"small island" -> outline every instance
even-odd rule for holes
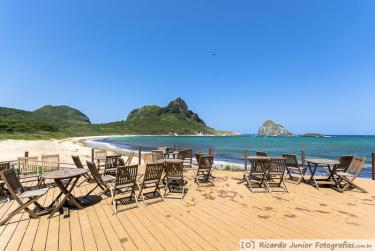
[[[263,125],[259,128],[257,136],[282,136],[284,137],[287,136],[293,136],[293,133],[292,133],[283,126],[279,124],[278,124],[271,120],[268,120],[263,123]]]
[[[325,135],[317,133],[306,133],[304,134],[299,136],[304,137],[316,137],[320,138],[325,137]]]

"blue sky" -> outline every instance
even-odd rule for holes
[[[58,105],[63,104],[78,108],[90,117],[93,122],[107,122],[123,119],[131,109],[148,104],[166,105],[169,101],[179,96],[212,127],[247,133],[254,133],[264,120],[272,119],[284,125],[295,133],[314,132],[337,134],[375,134],[375,1],[318,0],[274,1],[261,0],[225,1],[76,1],[33,1],[1,0],[0,5],[0,79],[1,93],[0,106],[32,110],[46,104]]]

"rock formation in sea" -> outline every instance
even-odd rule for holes
[[[259,128],[258,132],[258,136],[293,136],[293,133],[292,133],[281,125],[276,123],[275,122],[271,120],[268,120],[263,123],[263,125]]]

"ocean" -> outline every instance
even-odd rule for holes
[[[367,159],[365,168],[362,170],[361,177],[367,178],[371,177],[371,153],[375,151],[375,136],[345,136],[341,135],[324,137],[325,138],[307,137],[258,137],[254,135],[242,135],[240,136],[129,136],[102,138],[94,140],[97,143],[101,143],[110,144],[113,148],[136,150],[140,147],[145,151],[150,151],[160,146],[165,146],[172,147],[177,144],[180,148],[192,147],[194,152],[207,152],[210,147],[214,149],[215,156],[215,160],[222,165],[243,164],[244,152],[247,151],[250,155],[254,155],[256,151],[263,151],[272,156],[279,156],[283,153],[295,153],[300,157],[301,150],[305,151],[306,158],[320,158],[337,159],[342,155],[356,155],[366,157]]]

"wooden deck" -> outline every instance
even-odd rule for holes
[[[304,184],[298,186],[287,182],[289,193],[264,193],[252,194],[243,184],[239,186],[234,178],[240,178],[242,173],[216,171],[214,175],[218,176],[215,187],[199,187],[192,182],[192,172],[189,173],[189,191],[184,200],[168,199],[145,207],[141,202],[140,207],[120,212],[116,215],[112,214],[110,199],[104,197],[100,203],[81,210],[70,211],[70,217],[56,214],[50,221],[45,215],[39,219],[29,219],[27,213],[21,213],[14,217],[9,224],[0,227],[0,250],[133,250],[137,249],[144,250],[239,250],[239,239],[310,239],[314,238],[325,239],[375,239],[375,181],[359,181],[371,193],[363,194],[355,192],[348,192],[341,194],[329,188],[316,189]],[[12,201],[0,204],[0,217],[2,218],[16,207],[16,202]],[[41,202],[47,204],[53,199],[58,189],[51,189]],[[85,195],[92,185],[88,184],[75,189],[75,195]],[[125,207],[120,205],[120,210]]]

